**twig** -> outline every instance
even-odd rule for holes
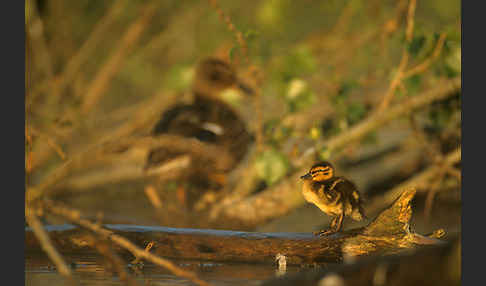
[[[389,106],[397,88],[400,84],[403,75],[402,75],[408,63],[409,55],[405,48],[402,53],[402,57],[400,63],[396,72],[384,97],[377,110],[377,114],[381,112]]]
[[[355,14],[356,10],[354,7],[356,1],[348,1],[348,2],[342,10],[337,21],[336,22],[334,26],[331,30],[329,34],[335,35],[339,35],[344,34],[345,30],[349,25],[350,20],[354,14]]]
[[[431,56],[425,60],[423,62],[412,68],[403,73],[402,78],[403,79],[405,79],[412,76],[423,72],[437,59],[441,52],[447,35],[446,33],[441,33],[441,34],[438,40],[435,48]]]
[[[457,169],[452,166],[448,166],[446,169],[447,174],[448,174],[454,177],[460,182],[462,181],[462,176],[461,171]]]
[[[94,79],[88,87],[81,108],[81,112],[85,114],[97,103],[102,94],[106,91],[111,80],[119,69],[124,60],[137,41],[155,13],[159,3],[150,1],[142,8],[142,12],[138,20],[132,23],[117,46],[118,48],[108,61],[103,66]]]
[[[32,51],[36,50],[37,57],[35,57],[37,63],[37,67],[43,70],[46,77],[45,82],[50,83],[53,76],[53,71],[51,57],[45,40],[44,33],[44,25],[38,13],[37,8],[36,1],[27,0],[26,6],[30,8],[28,12],[27,32],[30,37],[32,44]],[[38,93],[31,93],[30,96],[34,99]],[[37,91],[42,89],[33,89]],[[48,83],[46,87],[49,85]]]
[[[167,269],[177,276],[186,278],[201,286],[211,286],[208,282],[202,280],[193,272],[182,269],[177,266],[170,261],[166,259],[159,257],[144,250],[135,245],[123,237],[116,234],[112,231],[103,228],[85,219],[82,219],[79,211],[62,206],[50,200],[45,200],[46,210],[52,213],[65,218],[70,221],[87,229],[88,229],[106,239],[131,252],[136,257],[142,258]]]
[[[263,127],[264,121],[263,114],[264,116],[263,109],[263,96],[261,88],[263,80],[259,69],[255,66],[253,66],[254,70],[254,76],[256,74],[255,86],[254,90],[255,90],[255,101],[256,121],[256,144],[258,152],[262,152],[264,147],[264,140]]]
[[[63,73],[58,77],[51,96],[57,98],[63,91],[66,86],[72,81],[82,65],[89,59],[92,53],[98,45],[104,38],[103,37],[109,30],[109,29],[118,16],[123,10],[128,1],[115,1],[115,2],[103,18],[99,20],[87,39],[80,48],[69,61],[64,69]]]
[[[162,205],[162,204],[155,188],[151,185],[145,187],[144,191],[149,200],[156,209],[161,209]]]
[[[351,128],[346,132],[332,138],[324,144],[320,144],[319,148],[325,146],[329,149],[334,150],[351,142],[359,139],[373,130],[378,128],[396,118],[407,113],[427,105],[435,101],[452,96],[452,92],[460,88],[461,84],[461,79],[458,77],[450,80],[445,80],[438,84],[437,87],[425,92],[421,95],[407,99],[395,105],[385,112],[371,115],[360,123]]]
[[[409,43],[412,41],[413,37],[414,22],[416,6],[416,0],[410,0],[409,3],[407,18],[406,37],[407,42]]]
[[[120,278],[120,280],[124,282],[130,286],[134,286],[139,285],[135,279],[129,275],[125,268],[125,261],[115,253],[108,243],[108,242],[102,239],[98,239],[91,235],[87,239],[90,246],[96,249],[100,254],[104,256],[113,267],[116,272]]]
[[[124,164],[116,167],[107,171],[100,172],[96,171],[86,175],[82,175],[67,179],[66,181],[55,186],[54,189],[49,192],[49,194],[56,194],[57,190],[69,189],[71,191],[89,190],[95,187],[106,184],[129,180],[137,180],[157,176],[158,179],[173,178],[177,176],[189,167],[191,161],[189,156],[185,155],[174,158],[167,162],[156,168],[144,171],[142,165]]]
[[[41,223],[37,217],[34,210],[27,206],[25,208],[25,217],[27,222],[33,231],[40,243],[42,248],[53,262],[56,266],[60,274],[72,281],[72,275],[71,271],[67,265],[62,257],[53,245],[47,233],[43,228]]]
[[[376,110],[376,113],[380,113],[389,106],[397,88],[399,84],[402,79],[404,71],[407,67],[409,59],[408,46],[404,46],[402,53],[402,57],[400,63],[388,89],[388,90],[380,104]],[[408,43],[412,42],[413,36],[414,19],[416,4],[416,0],[410,0],[409,3],[407,18],[406,37],[407,44]]]
[[[74,168],[80,165],[86,164],[91,160],[99,160],[100,153],[109,152],[112,150],[126,149],[136,147],[144,147],[150,149],[161,148],[159,147],[170,148],[184,152],[215,163],[216,168],[220,169],[224,169],[231,165],[233,159],[228,152],[219,147],[208,144],[195,139],[172,135],[164,135],[155,137],[129,138],[120,139],[115,142],[103,142],[89,147],[83,151],[71,157],[55,170],[44,180],[39,185],[29,188],[25,199],[30,202],[38,198],[43,195],[51,194],[54,185],[69,175]],[[176,166],[187,166],[186,159],[181,159],[181,162],[177,163]],[[168,170],[173,170],[172,166],[171,168],[164,168],[161,172],[165,172]],[[136,173],[132,175],[139,177],[142,173]],[[151,175],[155,172],[150,171],[147,175]]]
[[[444,166],[440,166],[440,170],[436,176],[430,184],[429,183],[430,187],[428,189],[426,198],[425,202],[424,213],[425,220],[427,223],[430,219],[431,212],[433,204],[434,198],[437,193],[446,173],[445,170]]]
[[[432,142],[429,142],[426,137],[426,135],[423,130],[419,127],[417,122],[416,122],[414,114],[410,114],[409,120],[413,131],[415,136],[414,136],[425,148],[426,153],[428,153],[428,157],[433,159],[431,160],[436,161],[439,157],[441,157],[440,150],[439,152],[438,148],[433,148],[433,146],[431,146]]]
[[[32,169],[32,137],[26,123],[25,130],[25,136],[28,147],[26,156],[26,160],[25,167],[26,173],[30,173]]]
[[[220,6],[217,0],[208,0],[210,4],[216,11],[220,17],[221,20],[225,22],[229,30],[235,34],[236,38],[240,45],[241,46],[243,55],[246,63],[250,62],[249,61],[247,49],[247,44],[242,34],[239,30],[236,29],[231,20],[223,11]]]
[[[300,192],[299,176],[307,171],[308,166],[303,166],[287,179],[264,191],[235,203],[223,209],[222,214],[233,219],[237,219],[242,222],[249,225],[254,225],[260,222],[286,214],[291,210],[301,205],[305,202]],[[376,114],[372,115],[347,131],[336,136],[325,142],[317,144],[317,148],[303,156],[303,163],[310,164],[316,151],[325,147],[331,150],[335,150],[345,146],[350,143],[360,139],[371,131],[380,127],[398,117],[429,104],[434,101],[452,96],[452,92],[460,88],[461,80],[459,77],[454,79],[443,82],[436,87],[421,95],[410,98],[401,103],[394,106],[383,113]],[[391,194],[392,199],[396,198],[398,190]],[[390,199],[386,199],[386,204],[391,203]],[[405,187],[400,187],[400,191]]]
[[[155,242],[154,241],[150,241],[146,246],[144,250],[144,251],[149,252],[151,248],[155,245]],[[136,257],[135,259],[131,261],[131,264],[138,264],[140,261],[141,260],[140,257]]]
[[[390,190],[384,194],[371,200],[369,204],[366,207],[367,213],[373,213],[379,210],[394,200],[398,196],[402,189],[414,186],[419,190],[423,189],[423,188],[427,182],[434,178],[440,173],[442,166],[433,165],[405,182],[402,183]],[[446,166],[448,165],[450,166],[455,164],[461,160],[461,147],[460,147],[445,156],[443,164]]]
[[[127,137],[135,131],[142,128],[146,128],[155,122],[159,118],[161,110],[166,108],[176,100],[177,94],[173,93],[159,92],[157,94],[144,102],[138,105],[135,114],[130,114],[131,120],[112,131],[111,130],[107,131],[103,130],[99,133],[92,134],[91,138],[95,138],[95,140],[90,140],[91,146],[97,145],[122,138]],[[36,159],[33,163],[32,168],[34,169],[42,164],[50,158],[50,154],[53,149],[45,145],[38,147],[34,152],[36,155]],[[74,134],[77,128],[73,128],[64,136],[67,137]],[[90,145],[84,148],[89,149]],[[124,113],[123,109],[120,113]],[[112,119],[109,122],[116,120]],[[96,142],[93,145],[92,141]],[[114,114],[118,113],[116,110]]]
[[[86,147],[77,154],[70,156],[69,159],[59,166],[46,178],[37,186],[28,189],[26,199],[29,200],[38,198],[44,191],[62,178],[66,176],[74,166],[78,164],[87,158],[91,160],[97,160],[96,156],[92,156],[94,152],[105,146],[104,144],[123,138],[128,137],[131,133],[140,128],[148,125],[153,121],[157,119],[161,110],[174,101],[176,94],[172,93],[161,93],[160,95],[156,95],[145,104],[141,105],[138,112],[134,115],[135,119],[121,126],[115,130],[107,134],[103,134],[100,139],[97,142]],[[48,158],[48,153],[53,148],[49,148],[44,150],[44,160]],[[39,158],[35,162],[40,165],[39,153],[42,151],[39,151],[36,158]],[[165,98],[165,100],[161,100],[161,98]]]
[[[57,153],[62,160],[64,160],[66,159],[66,155],[63,151],[61,147],[58,145],[56,141],[46,134],[40,132],[36,129],[34,128],[30,128],[32,134],[41,137],[43,137],[51,148]]]

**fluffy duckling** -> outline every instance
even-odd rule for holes
[[[224,148],[232,157],[231,163],[222,170],[218,170],[209,162],[195,158],[191,158],[191,166],[185,174],[186,178],[203,188],[219,188],[224,181],[221,175],[234,168],[246,153],[252,140],[252,136],[247,130],[245,122],[239,117],[236,111],[219,97],[221,92],[230,88],[237,88],[249,95],[253,94],[253,90],[239,80],[233,67],[224,61],[214,58],[207,58],[198,64],[192,86],[194,101],[190,104],[179,104],[164,112],[152,131],[152,135],[169,134],[192,138]],[[149,152],[145,169],[159,165],[182,154],[176,150],[168,150],[164,148],[159,148]]]
[[[329,229],[313,233],[321,236],[334,233],[341,230],[344,216],[349,216],[356,221],[360,221],[366,217],[363,210],[361,197],[355,185],[350,181],[345,178],[334,176],[335,170],[329,162],[321,162],[313,165],[308,172],[300,178],[304,181],[302,191],[304,198],[309,202],[314,204],[326,214],[334,217],[332,221]]]

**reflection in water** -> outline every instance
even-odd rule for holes
[[[200,278],[219,286],[228,285],[257,285],[262,281],[274,277],[276,274],[277,265],[271,265],[236,263],[222,263],[202,261],[185,261],[176,261],[181,268],[196,272]],[[82,285],[125,285],[106,263],[102,257],[94,255],[64,255],[66,262],[70,263],[76,280]],[[52,262],[43,254],[38,254],[26,253],[25,266],[25,285],[36,286],[65,285],[64,278],[58,274]],[[138,270],[132,269],[127,264],[127,270],[137,281],[141,285],[194,285],[190,281],[174,276],[166,269],[150,264],[146,264],[143,268]],[[301,268],[293,266],[287,266],[286,273],[293,273],[298,272]]]

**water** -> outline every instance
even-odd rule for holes
[[[181,268],[195,272],[200,278],[211,283],[216,286],[237,285],[258,285],[263,281],[271,278],[280,275],[276,265],[264,264],[226,263],[186,260],[182,261],[171,260]],[[120,280],[119,276],[113,272],[104,258],[98,255],[74,254],[63,254],[66,262],[70,264],[75,280],[79,281],[80,285],[127,285],[124,281]],[[42,253],[26,253],[25,266],[25,285],[34,286],[44,286],[65,285],[66,281],[56,270],[54,264]],[[126,264],[126,270],[130,275],[140,285],[195,285],[194,283],[184,278],[180,278],[171,274],[167,269],[146,262],[140,270],[132,268],[130,264]],[[299,266],[287,266],[286,273],[293,273],[303,270]]]

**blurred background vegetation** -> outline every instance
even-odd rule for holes
[[[414,226],[420,232],[430,232],[441,226],[447,233],[460,231],[461,212],[460,159],[447,157],[460,150],[461,134],[461,9],[459,0],[437,0],[417,1],[415,10],[410,8],[411,1],[397,0],[300,1],[280,0],[258,1],[100,1],[26,0],[26,90],[25,145],[27,201],[48,195],[81,210],[87,216],[106,222],[198,228],[203,227],[247,230],[308,232],[320,229],[329,223],[329,217],[303,201],[297,176],[316,160],[329,160],[335,165],[338,174],[352,179],[370,204],[365,206],[370,218],[390,203],[385,198],[388,192],[412,179],[420,193],[414,201]],[[255,139],[245,159],[228,176],[228,184],[222,191],[207,190],[193,206],[187,206],[178,180],[163,180],[140,172],[149,148],[126,142],[149,136],[153,126],[165,109],[189,97],[195,64],[208,56],[215,56],[231,62],[242,76],[258,91],[256,96],[247,99],[234,91],[223,92],[222,98],[238,112]],[[328,148],[333,139],[345,137],[376,114],[385,114],[414,99],[434,92],[447,94],[371,129],[359,138]],[[353,226],[354,222],[345,221],[345,228]]]

